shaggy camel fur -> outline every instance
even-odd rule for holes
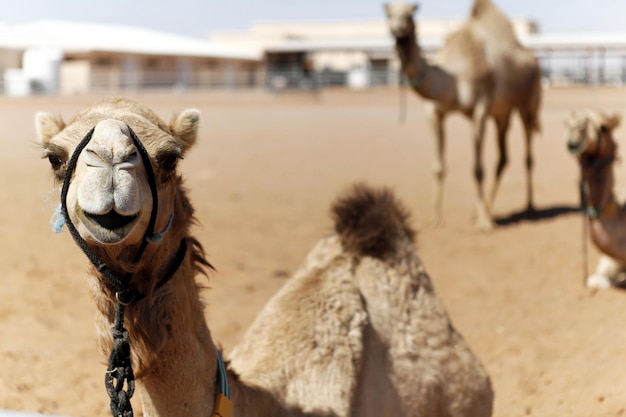
[[[578,159],[581,169],[581,202],[586,216],[592,241],[603,254],[594,273],[587,278],[587,286],[597,288],[607,288],[611,286],[626,287],[626,244],[626,208],[617,201],[614,192],[614,182],[613,163],[617,157],[617,144],[612,133],[620,122],[620,116],[616,114],[607,114],[596,111],[588,111],[583,113],[572,113],[566,122],[567,130],[567,147]]]
[[[508,162],[508,155],[506,137],[512,112],[517,110],[521,117],[525,131],[527,186],[527,210],[533,210],[532,168],[533,164],[531,144],[533,130],[539,130],[538,115],[541,97],[540,70],[537,60],[531,51],[520,45],[508,18],[489,0],[475,0],[470,16],[460,29],[449,36],[430,64],[423,56],[417,43],[416,26],[413,16],[419,6],[400,3],[386,4],[385,8],[391,32],[396,40],[396,49],[403,69],[413,89],[426,100],[425,110],[436,136],[434,223],[443,224],[443,188],[446,172],[444,157],[445,149],[444,120],[450,112],[458,111],[470,118],[473,124],[474,158],[474,176],[477,187],[477,227],[488,232],[493,228],[491,212],[502,174]],[[497,130],[499,157],[495,170],[494,182],[487,201],[483,191],[483,165],[482,156],[485,125],[488,117],[492,117],[496,124]]]
[[[493,397],[489,377],[458,332],[452,326],[415,251],[406,214],[388,191],[373,191],[361,185],[334,204],[334,211],[337,233],[320,241],[310,254],[304,266],[260,314],[240,346],[234,350],[228,372],[234,416],[377,416],[381,415],[487,417],[491,414]],[[69,124],[44,112],[36,116],[39,137],[57,179],[64,178],[70,156],[86,133],[95,126],[91,141],[81,153],[67,199],[71,218],[80,234],[108,267],[120,273],[132,272],[129,286],[146,297],[127,306],[125,324],[130,334],[133,367],[137,376],[145,416],[173,417],[210,415],[216,394],[216,347],[206,322],[195,276],[208,267],[200,244],[189,233],[194,213],[175,164],[195,142],[200,113],[186,109],[168,125],[143,106],[121,99],[103,101],[82,112]],[[138,265],[130,261],[142,238],[147,218],[152,206],[145,167],[130,137],[129,126],[146,147],[157,180],[158,200],[157,230],[165,229],[171,217],[171,227],[159,243],[151,243]],[[99,272],[93,268],[92,293],[97,306],[99,342],[104,352],[110,351],[115,293]],[[186,255],[175,275],[161,287],[158,282],[182,239],[189,243]]]

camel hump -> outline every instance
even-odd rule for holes
[[[369,256],[382,259],[395,252],[399,244],[414,240],[415,232],[409,225],[409,214],[405,207],[397,200],[392,191],[386,188],[375,189],[363,184],[356,184],[339,196],[332,206],[332,216],[335,223],[335,229],[339,236],[345,250],[359,256]]]
[[[491,12],[495,10],[499,11],[499,9],[493,4],[491,0],[475,0],[472,6],[470,15],[475,18],[480,18],[485,14]]]
[[[509,18],[490,0],[475,0],[471,12],[471,18],[474,22],[478,22],[487,32],[492,38],[495,37],[497,39],[491,39],[487,42],[492,44],[495,40],[497,44],[517,43],[518,41],[514,28]]]

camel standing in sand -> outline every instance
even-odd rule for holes
[[[336,233],[320,241],[310,253],[305,264],[265,308],[235,351],[225,377],[230,382],[233,416],[365,416],[398,415],[428,417],[490,417],[493,395],[488,374],[450,322],[415,251],[406,213],[389,192],[358,186],[333,205]],[[175,165],[196,141],[199,113],[193,109],[184,111],[168,125],[143,106],[123,99],[102,101],[77,115],[69,125],[45,112],[36,116],[38,135],[57,180],[64,180],[68,223],[100,260],[92,271],[92,293],[96,303],[99,343],[105,353],[111,351],[111,333],[118,298],[126,301],[124,324],[130,336],[132,366],[137,377],[145,417],[209,416],[214,407],[220,371],[217,348],[206,322],[195,276],[208,268],[201,245],[189,234],[194,212]],[[127,289],[137,296],[127,298],[125,291],[117,294],[102,272],[108,269],[121,276],[128,274]],[[153,219],[155,234],[147,233],[150,240],[138,262],[134,258]],[[146,159],[135,139],[140,140],[148,155]],[[182,250],[180,265],[173,268]],[[149,181],[155,179],[156,194]]]
[[[396,39],[396,48],[404,72],[412,88],[427,101],[425,108],[426,114],[433,127],[436,138],[434,222],[440,225],[443,221],[443,187],[446,171],[444,158],[445,144],[444,121],[449,112],[459,111],[473,122],[474,159],[474,176],[477,187],[477,224],[480,229],[488,231],[493,228],[491,212],[502,174],[508,162],[506,137],[512,112],[517,109],[523,123],[525,134],[527,185],[527,210],[533,210],[532,168],[533,164],[531,144],[533,131],[539,130],[538,115],[541,97],[540,70],[536,57],[519,43],[508,19],[490,0],[475,0],[470,16],[460,29],[449,36],[430,64],[422,55],[417,41],[416,26],[413,16],[419,6],[400,3],[386,4],[385,8],[391,32]],[[494,182],[487,201],[484,196],[483,187],[484,174],[482,156],[485,125],[488,117],[493,117],[497,128],[499,158],[496,166]]]
[[[614,182],[613,164],[617,156],[617,144],[613,136],[613,132],[620,122],[620,117],[616,114],[611,115],[595,111],[589,111],[582,113],[572,113],[566,122],[568,148],[578,159],[581,169],[581,192],[583,209],[586,216],[592,241],[603,254],[594,273],[587,278],[587,286],[597,288],[607,288],[611,286],[625,287],[626,282],[625,274],[626,256],[626,209],[622,204],[618,203],[614,193]]]

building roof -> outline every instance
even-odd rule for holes
[[[293,40],[326,41],[340,39],[345,41],[367,39],[386,39],[389,35],[388,20],[382,17],[375,19],[343,19],[260,22],[253,24],[248,30],[221,30],[212,32],[210,38],[212,40],[243,44],[259,44],[264,46],[273,45],[278,41]],[[418,19],[417,28],[420,39],[432,39],[443,38],[452,31],[458,29],[467,19],[459,17],[457,18],[440,18]],[[524,36],[538,32],[538,24],[532,20],[524,18],[513,18],[511,22],[518,36]]]
[[[606,51],[626,52],[626,33],[582,34],[563,33],[565,34],[533,34],[520,37],[520,43],[537,52],[562,52],[599,50]],[[388,35],[380,38],[344,39],[287,39],[275,42],[265,47],[265,52],[272,53],[331,51],[352,51],[375,52],[393,51],[394,42],[392,36]],[[420,46],[426,53],[433,53],[444,44],[444,38],[428,38],[419,40]]]
[[[591,49],[598,50],[626,50],[626,33],[564,33],[562,34],[549,34],[533,35],[521,38],[520,41],[528,47],[535,50],[554,51],[587,50]]]
[[[109,52],[136,54],[178,56],[207,57],[246,60],[260,60],[262,51],[252,48],[247,48],[215,42],[211,42],[201,39],[142,28],[121,25],[64,21],[37,21],[31,23],[0,26],[0,48],[10,49],[47,48],[55,48],[67,53]]]

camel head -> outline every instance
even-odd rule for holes
[[[413,17],[419,7],[417,4],[397,3],[385,3],[384,8],[386,13],[389,26],[391,32],[396,39],[401,39],[406,38],[415,34],[415,23]]]
[[[587,111],[583,113],[578,113],[572,112],[566,121],[568,150],[577,156],[581,162],[589,162],[607,160],[615,157],[617,149],[617,144],[613,136],[614,129],[619,126],[620,118],[619,114],[611,114],[611,115],[596,111]]]
[[[145,149],[153,172],[158,198],[157,229],[168,222],[173,213],[176,194],[181,179],[176,172],[177,162],[195,142],[199,120],[199,112],[194,109],[184,111],[167,124],[147,108],[127,99],[109,99],[98,103],[77,115],[70,123],[66,124],[61,118],[44,112],[36,114],[36,130],[45,156],[49,161],[55,177],[60,184],[66,175],[70,159],[78,145],[93,127],[91,139],[79,154],[67,194],[67,210],[70,218],[81,237],[91,246],[122,246],[136,245],[141,242],[150,220],[153,203],[153,198],[144,158],[132,138],[131,129]]]
[[[620,117],[616,114],[610,115],[595,111],[588,111],[584,113],[572,113],[566,123],[567,129],[567,145],[570,152],[576,156],[580,165],[581,173],[581,203],[587,215],[591,218],[596,218],[602,214],[610,201],[614,184],[612,171],[611,167],[616,158],[617,150],[617,144],[613,135],[614,129],[619,125]]]

